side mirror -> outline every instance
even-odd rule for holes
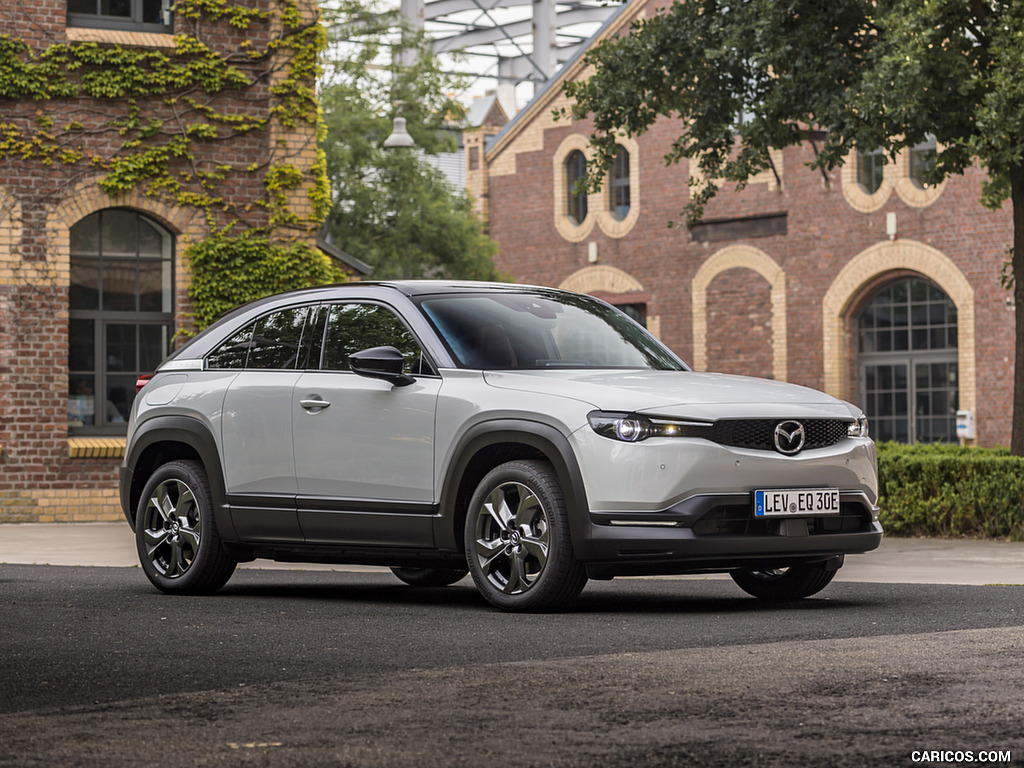
[[[359,375],[387,381],[398,387],[411,385],[415,380],[412,376],[402,373],[405,361],[404,355],[392,346],[381,346],[367,349],[351,354],[349,360],[351,370]]]

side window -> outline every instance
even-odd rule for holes
[[[382,306],[374,304],[349,303],[332,306],[327,321],[323,368],[327,370],[345,371],[350,370],[348,355],[373,347],[392,346],[402,353],[406,361],[403,372],[409,374],[427,373],[429,369],[423,361],[422,351],[417,341],[405,325],[393,312]]]
[[[255,323],[251,323],[224,342],[207,357],[207,368],[212,369],[241,369],[245,368],[249,350],[252,340]]]
[[[251,323],[226,340],[207,356],[207,368],[216,370],[253,368],[264,369],[297,369],[318,368],[326,313],[321,307],[302,307],[272,314]]]
[[[254,329],[246,367],[250,369],[295,369],[300,355],[300,348],[303,329],[309,307],[299,307],[272,313],[257,320]]]
[[[327,314],[327,307],[322,306],[310,307],[309,312],[303,329],[297,366],[300,369],[318,369],[320,364],[325,324]]]

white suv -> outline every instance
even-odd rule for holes
[[[133,405],[120,484],[123,511],[136,532],[141,564],[152,583],[164,592],[209,593],[225,584],[238,562],[258,559],[389,565],[399,579],[420,586],[446,586],[470,573],[483,597],[504,610],[538,610],[566,606],[589,580],[625,575],[728,572],[743,590],[764,599],[797,599],[827,586],[847,554],[873,550],[880,542],[875,451],[860,409],[814,390],[774,381],[694,372],[641,326],[597,299],[553,289],[478,283],[396,282],[332,286],[277,295],[237,309],[170,356],[141,390]]]

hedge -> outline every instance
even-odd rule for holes
[[[989,538],[1024,541],[1024,457],[1011,456],[1007,448],[964,448],[948,445],[907,445],[884,443],[878,445],[878,456],[881,521],[887,533],[908,536]]]

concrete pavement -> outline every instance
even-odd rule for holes
[[[841,581],[892,583],[954,584],[969,585],[1002,584],[1024,585],[1024,542],[929,539],[911,539],[886,537],[877,551],[863,555],[850,556],[836,578]],[[0,563],[129,567],[138,566],[133,533],[126,523],[26,524],[0,524]],[[245,568],[306,569],[358,572],[387,572],[386,568],[351,565],[308,565],[259,560],[240,566]]]

